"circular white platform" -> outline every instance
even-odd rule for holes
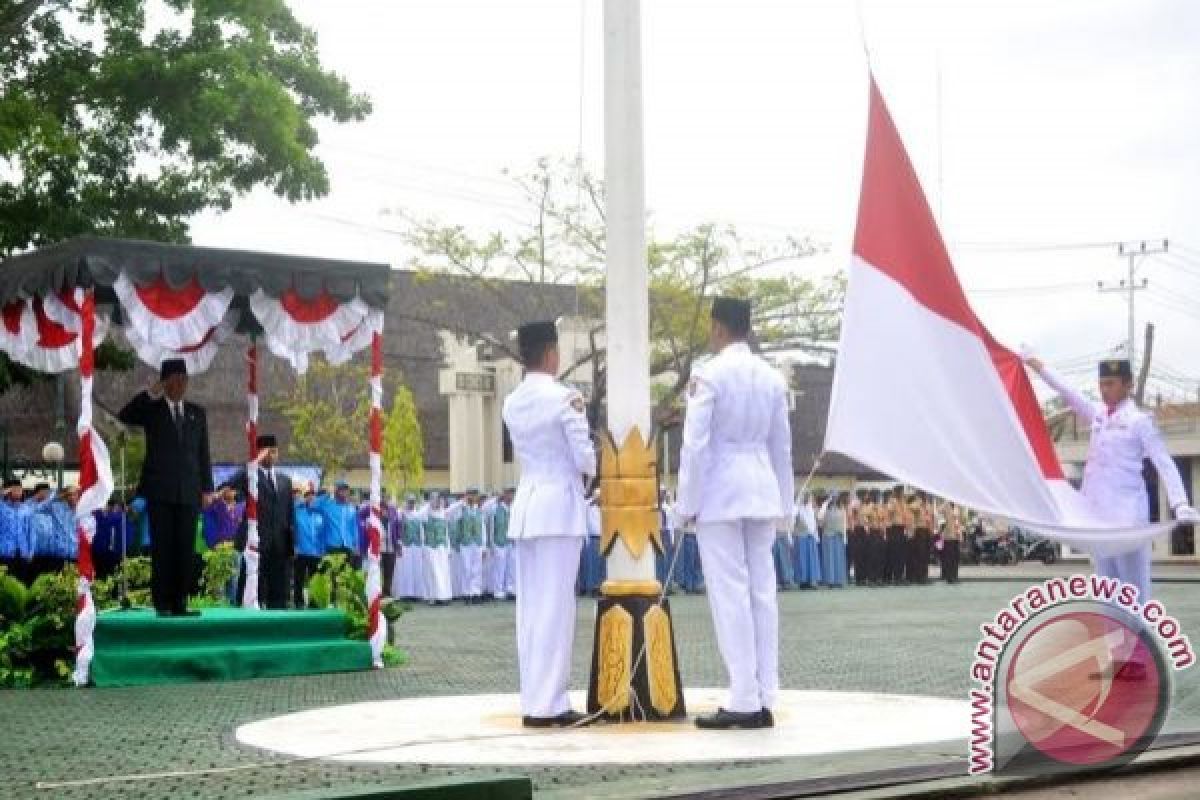
[[[700,731],[691,722],[602,725],[567,731],[536,731],[521,728],[517,695],[471,695],[416,698],[315,709],[247,724],[236,730],[237,740],[244,744],[294,756],[377,763],[528,765],[639,764],[775,758],[866,750],[966,738],[970,714],[966,702],[940,698],[862,693],[782,690],[775,709],[776,728],[759,731]],[[724,690],[688,689],[684,694],[690,715],[712,711],[725,697]],[[572,695],[576,709],[586,704],[581,692]]]

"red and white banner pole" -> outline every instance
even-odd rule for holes
[[[257,427],[259,411],[259,401],[257,385],[258,369],[258,355],[256,339],[252,333],[246,357],[247,369],[247,417],[246,430],[249,456],[246,467],[247,485],[247,494],[245,512],[247,531],[246,545],[243,554],[245,573],[245,583],[242,598],[242,608],[258,609],[259,541],[257,502],[258,498]]]
[[[365,590],[368,607],[368,637],[371,647],[374,668],[383,668],[382,652],[387,639],[387,624],[380,608],[383,597],[380,558],[382,538],[385,534],[382,521],[382,465],[381,460],[383,421],[382,401],[383,397],[382,319],[371,338],[371,369],[370,378],[371,404],[369,424],[370,507],[368,523],[368,546],[365,563]]]
[[[75,299],[80,311],[80,351],[81,401],[77,432],[79,443],[79,493],[75,509],[78,552],[77,616],[75,622],[75,640],[76,662],[72,677],[75,686],[85,686],[89,679],[90,663],[94,654],[94,633],[96,613],[91,587],[95,577],[92,548],[96,527],[94,512],[105,508],[114,486],[108,451],[103,441],[92,426],[93,406],[92,397],[94,374],[94,348],[96,325],[94,290],[75,289]]]

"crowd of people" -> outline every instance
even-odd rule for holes
[[[797,512],[791,530],[779,525],[772,553],[778,590],[783,591],[820,588],[897,586],[930,583],[930,564],[939,563],[943,581],[957,583],[964,536],[974,519],[966,509],[919,492],[905,492],[902,486],[887,490],[860,490],[856,492],[818,492],[801,496],[796,505]],[[665,549],[658,557],[658,580],[667,584],[669,568],[673,563],[669,591],[704,592],[703,568],[693,526],[675,529],[668,501],[664,501],[662,541]]]
[[[778,588],[782,591],[853,585],[870,587],[929,583],[931,563],[940,563],[943,580],[956,583],[968,511],[898,487],[894,489],[805,495],[799,502],[792,531],[778,530],[773,552]],[[394,598],[437,605],[511,599],[514,595],[514,572],[507,530],[514,489],[494,492],[408,494],[398,505],[384,491],[381,565],[385,586]],[[325,554],[342,554],[357,568],[367,549],[369,505],[365,493],[338,481],[332,492],[302,483],[292,487],[294,524],[292,552],[282,554],[290,598],[270,602],[259,592],[268,607],[307,608],[307,585]],[[27,583],[43,572],[56,571],[77,557],[73,487],[55,493],[45,482],[28,491],[15,479],[6,482],[0,513],[0,564]],[[99,578],[112,574],[123,557],[149,554],[152,536],[144,498],[136,497],[127,505],[115,496],[106,510],[97,512],[93,557]],[[657,578],[671,592],[704,593],[704,572],[693,526],[681,525],[672,517],[670,496],[663,492],[661,544],[656,560]],[[204,552],[227,542],[240,553],[245,549],[245,495],[230,483],[220,486],[213,500],[202,510],[197,525],[192,590],[197,587]],[[598,496],[589,501],[588,535],[581,553],[576,585],[579,596],[598,596],[607,573],[601,549],[601,515]],[[237,604],[243,584],[232,582],[227,599]]]
[[[30,491],[26,491],[19,480],[9,478],[4,481],[3,498],[0,502],[0,563],[10,574],[29,584],[41,573],[59,571],[64,564],[77,558],[77,541],[74,510],[77,498],[75,490],[70,488],[56,492],[46,483],[39,483]]]

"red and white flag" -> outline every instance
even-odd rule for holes
[[[1173,527],[1169,524],[1113,529],[1066,480],[1020,356],[997,342],[968,304],[907,153],[872,75],[870,83],[869,123],[860,201],[838,357],[826,435],[826,449],[845,454],[903,482],[981,512],[1002,516],[1051,538],[1104,556],[1124,552]]]

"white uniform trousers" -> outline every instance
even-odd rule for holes
[[[450,552],[446,547],[427,547],[423,549],[426,555],[425,570],[425,599],[430,602],[447,602],[452,599],[452,583],[449,560]]]
[[[1117,578],[1123,582],[1136,586],[1139,591],[1138,604],[1144,606],[1152,597],[1152,545],[1147,543],[1132,551],[1114,556],[1093,556],[1094,571],[1101,576]]]
[[[516,541],[516,632],[520,679],[521,711],[524,716],[553,717],[570,710],[568,694],[576,616],[575,581],[583,541],[582,537],[549,536]]]
[[[497,599],[505,599],[509,593],[511,581],[509,558],[510,547],[494,547],[489,550],[487,586],[487,591]]]
[[[483,548],[478,545],[463,545],[460,550],[460,560],[462,571],[462,595],[468,597],[480,597],[483,593]]]
[[[778,611],[776,593],[777,582],[772,551],[776,536],[774,520],[741,519],[733,521],[698,523],[696,536],[718,644],[730,680],[730,696],[723,708],[732,712],[752,712],[772,708],[778,688]]]

